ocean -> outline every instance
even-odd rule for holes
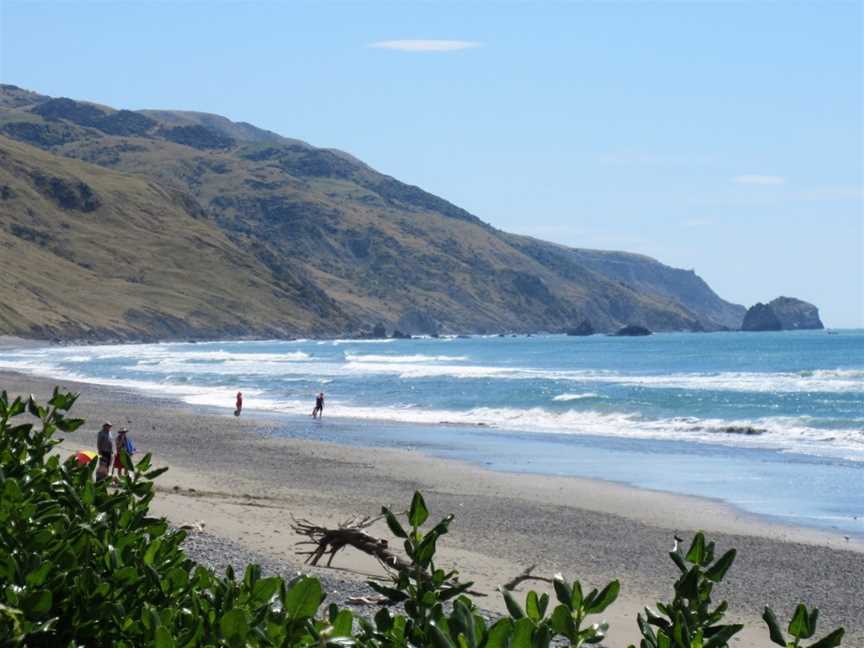
[[[658,334],[645,338],[534,336],[449,337],[436,339],[251,341],[90,346],[61,346],[0,351],[0,368],[127,388],[221,410],[230,416],[237,390],[244,392],[245,409],[280,413],[282,434],[349,444],[414,448],[432,455],[470,461],[491,469],[607,479],[640,487],[725,500],[742,511],[789,523],[824,528],[864,536],[864,330],[844,330],[832,335],[824,331],[766,333]],[[325,419],[313,422],[310,415],[317,391],[326,394]]]

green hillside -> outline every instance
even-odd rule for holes
[[[42,336],[158,337],[321,334],[349,333],[379,321],[408,328],[430,318],[453,332],[562,330],[587,318],[600,331],[635,322],[656,330],[708,330],[739,325],[745,309],[722,300],[696,275],[639,255],[579,250],[500,232],[450,202],[377,172],[344,152],[319,148],[216,115],[174,111],[125,111],[68,99],[55,99],[4,85],[0,89],[0,189],[0,231],[4,268],[11,266],[14,280],[0,288],[14,309],[0,317],[0,332]]]

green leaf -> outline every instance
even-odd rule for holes
[[[826,636],[815,643],[810,645],[809,648],[835,648],[841,645],[845,630],[844,628],[838,628]]]
[[[421,527],[428,517],[429,513],[424,500],[419,491],[415,491],[409,511],[408,521],[411,526],[416,528]]]
[[[688,552],[686,556],[686,560],[696,564],[701,565],[705,559],[706,553],[704,534],[700,531],[695,536]]]
[[[259,580],[255,582],[252,588],[252,600],[254,605],[263,605],[267,603],[271,600],[278,590],[282,579],[278,577],[271,577]]]
[[[553,584],[558,601],[562,604],[569,607],[572,605],[571,601],[573,596],[573,592],[569,586],[560,575],[556,575],[553,580]]]
[[[453,643],[449,637],[445,635],[437,625],[432,624],[431,629],[432,638],[435,646],[438,648],[457,648],[456,644]]]
[[[812,636],[813,630],[810,626],[810,620],[805,604],[799,604],[796,609],[792,619],[788,627],[788,632],[794,637],[801,639],[805,639]]]
[[[525,617],[525,613],[510,591],[502,588],[502,594],[508,611],[512,619],[517,620],[521,619]]]
[[[284,603],[284,611],[291,620],[313,618],[322,600],[322,592],[320,583],[317,578],[307,577],[302,577],[287,591]]]
[[[340,610],[331,624],[333,629],[332,635],[337,636],[348,637],[352,636],[353,622],[353,615],[351,611],[347,609]]]
[[[769,607],[765,607],[762,617],[768,627],[771,641],[780,646],[786,648],[787,643],[783,632],[773,610]]]
[[[729,625],[723,626],[704,643],[702,648],[718,648],[725,647],[728,643],[729,639],[743,628],[744,626],[740,624]]]
[[[554,630],[559,634],[563,635],[571,640],[575,638],[576,630],[575,623],[570,610],[567,606],[562,604],[555,607],[551,616],[550,622]]]
[[[243,639],[249,634],[249,624],[243,609],[233,608],[221,617],[219,625],[222,635],[228,639]]]
[[[382,507],[382,513],[385,517],[385,519],[390,530],[394,535],[400,538],[408,538],[407,534],[393,513],[387,507]]]
[[[398,603],[404,601],[409,598],[409,595],[401,590],[385,586],[375,581],[367,581],[367,584],[375,591],[387,597],[391,603]]]
[[[542,617],[539,607],[539,599],[536,591],[530,590],[526,597],[525,611],[528,617],[535,622],[539,621]]]
[[[155,629],[155,639],[154,644],[155,648],[176,648],[176,642],[168,630],[164,626],[160,625]]]
[[[511,640],[511,648],[532,648],[532,638],[534,626],[530,619],[526,618],[522,618],[514,623],[514,631]]]
[[[45,561],[36,569],[27,574],[26,579],[27,586],[36,587],[43,585],[48,575],[53,567],[52,563],[48,561]]]
[[[514,630],[512,621],[507,618],[502,618],[492,625],[489,630],[487,639],[484,648],[506,648],[508,641]]]
[[[670,557],[682,573],[685,573],[689,570],[681,555],[679,551],[673,551],[668,553]]]
[[[735,560],[737,553],[735,549],[730,549],[705,572],[705,577],[714,582],[718,582],[722,581],[725,575]]]
[[[614,580],[605,587],[599,594],[595,596],[592,602],[587,606],[585,611],[589,614],[597,614],[601,613],[613,603],[617,599],[620,589],[620,584],[618,580]]]
[[[52,593],[47,590],[37,590],[27,594],[22,602],[22,608],[26,610],[28,614],[36,616],[42,616],[46,614],[51,610],[53,599]]]

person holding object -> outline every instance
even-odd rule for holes
[[[128,429],[122,426],[117,435],[115,442],[116,450],[114,461],[111,472],[113,474],[116,468],[118,478],[128,472],[122,461],[122,456],[126,455],[130,457],[134,452],[134,447],[131,441],[128,437]]]
[[[324,393],[320,392],[316,397],[315,406],[312,413],[313,418],[323,417],[324,401]]]

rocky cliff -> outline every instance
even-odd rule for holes
[[[1,298],[16,306],[0,319],[0,333],[78,337],[90,331],[99,336],[283,335],[356,331],[369,322],[420,332],[561,331],[587,319],[598,332],[611,332],[630,322],[656,330],[713,330],[739,327],[745,309],[721,300],[698,276],[639,255],[574,249],[498,231],[459,206],[372,169],[347,153],[316,147],[216,115],[176,111],[129,111],[0,86],[0,183],[0,232],[5,266],[63,268],[56,281],[75,284],[77,292],[40,288],[38,272],[16,285],[0,285]],[[124,221],[136,224],[136,238],[130,241]],[[87,308],[72,307],[75,295],[86,297]]]

